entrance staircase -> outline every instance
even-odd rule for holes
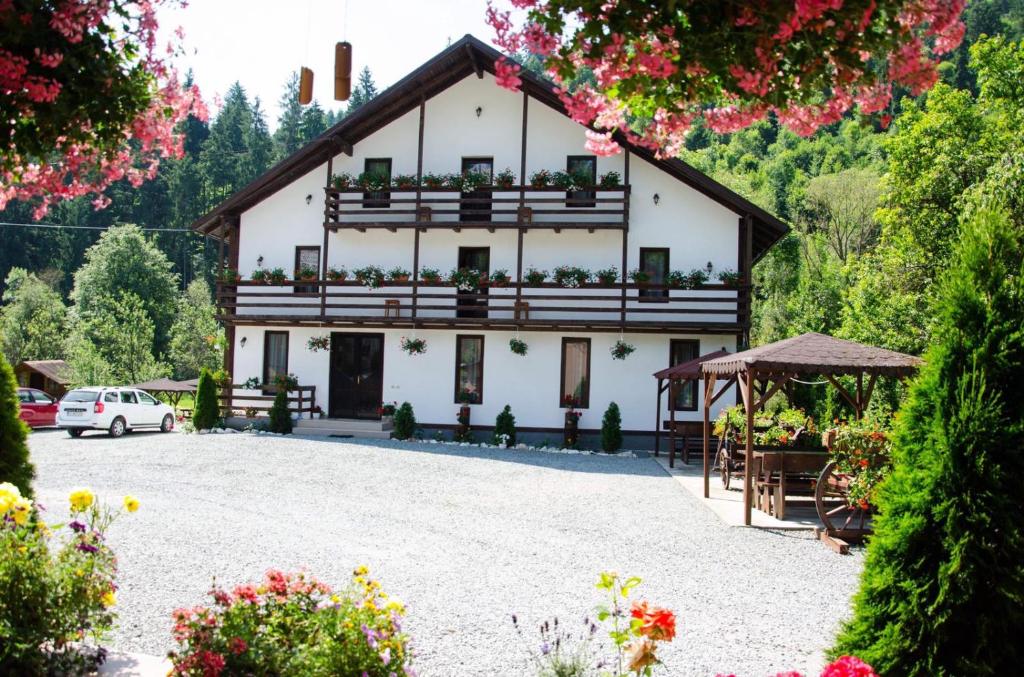
[[[322,418],[324,419],[302,419],[295,422],[293,434],[309,436],[326,437],[389,439],[391,435],[392,424],[377,420],[337,419]]]

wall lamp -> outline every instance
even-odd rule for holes
[[[262,255],[258,257],[257,261],[257,265],[258,267],[262,267],[264,259],[264,257]]]
[[[712,272],[713,268],[713,264],[711,261],[707,261],[706,269],[709,274]]]
[[[478,106],[475,110],[476,115],[478,118],[481,117],[482,113],[482,107]]]
[[[307,205],[311,204],[313,196],[311,195],[313,194],[307,194],[305,201]]]
[[[660,203],[660,195],[656,192],[653,196],[653,201],[656,206]]]
[[[243,336],[240,341],[240,346],[243,347],[245,346],[247,341],[247,337]]]

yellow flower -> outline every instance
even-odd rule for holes
[[[72,491],[69,496],[72,512],[82,512],[89,508],[94,503],[94,494],[87,488],[80,488]]]
[[[340,598],[338,595],[334,594],[330,596],[330,601],[335,604],[341,603],[340,602]]]
[[[353,572],[355,576],[365,576],[368,572],[368,567],[364,565],[360,565]]]
[[[32,506],[32,502],[27,499],[19,497],[13,503],[11,508],[13,512],[12,517],[17,525],[22,525],[26,524],[31,514]]]
[[[20,490],[14,485],[8,482],[0,483],[0,515],[6,514],[14,504],[15,500],[21,498]]]
[[[130,495],[126,495],[123,500],[124,507],[129,513],[133,513],[139,509],[139,503],[138,499]]]
[[[115,594],[111,591],[107,591],[101,598],[101,602],[104,607],[111,607],[116,605],[116,598]]]

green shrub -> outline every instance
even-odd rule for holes
[[[400,629],[403,606],[382,593],[378,582],[367,578],[365,567],[356,570],[348,588],[333,594],[327,586],[304,573],[290,574],[269,570],[260,585],[239,585],[230,592],[216,587],[209,592],[214,602],[210,607],[182,608],[174,611],[174,637],[180,648],[170,654],[177,675],[362,675],[368,677],[406,676],[413,674],[409,668],[410,656],[407,637]]]
[[[621,448],[623,439],[621,429],[621,416],[619,408],[615,402],[611,402],[608,407],[603,417],[601,432],[601,444],[604,451],[609,453],[617,451]]]
[[[414,435],[417,423],[414,414],[413,408],[411,404],[407,402],[403,402],[394,415],[393,422],[394,427],[393,436],[397,439],[403,440],[411,438]]]
[[[1024,548],[1019,515],[1024,499],[1024,354],[1024,264],[1024,230],[1001,216],[983,212],[964,225],[955,261],[938,286],[935,341],[927,353],[926,362],[898,416],[893,441],[893,471],[877,492],[877,517],[851,619],[840,633],[834,653],[852,653],[871,663],[880,674],[908,676],[1016,674],[1024,660],[1020,631],[1024,624]]]
[[[19,488],[21,495],[31,499],[32,493],[31,483],[35,475],[34,467],[30,461],[26,440],[28,428],[19,416],[20,405],[17,396],[17,383],[12,369],[4,357],[0,353],[0,482],[8,482]]]
[[[220,412],[217,394],[217,387],[214,377],[208,369],[204,368],[200,372],[195,399],[195,407],[193,413],[193,424],[197,430],[207,430],[215,427],[220,419]]]
[[[293,429],[293,423],[291,413],[288,407],[288,391],[282,388],[279,388],[274,398],[269,414],[269,431],[282,434],[290,434]]]
[[[96,668],[96,656],[75,649],[82,642],[100,643],[112,628],[114,620],[116,559],[103,536],[118,513],[98,505],[90,490],[75,490],[71,495],[73,521],[66,525],[51,525],[53,531],[32,521],[35,507],[10,484],[0,484],[0,598],[0,675],[84,674]],[[127,496],[124,504],[130,512],[137,508],[138,502]]]
[[[515,446],[516,442],[516,436],[515,417],[511,411],[510,405],[505,405],[504,409],[497,415],[495,424],[494,435],[494,443],[501,446],[510,447]]]

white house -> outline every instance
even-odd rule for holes
[[[219,284],[218,302],[230,341],[225,364],[237,385],[251,379],[270,383],[278,373],[293,373],[303,387],[304,409],[312,401],[333,419],[379,419],[380,403],[409,401],[424,429],[453,427],[461,394],[470,400],[473,428],[486,429],[508,403],[521,430],[557,438],[563,428],[565,398],[575,399],[583,432],[597,430],[608,403],[618,402],[627,434],[651,436],[656,424],[656,370],[723,348],[732,351],[744,343],[750,324],[750,268],[788,229],[780,220],[679,160],[660,160],[638,146],[612,157],[594,157],[584,151],[584,128],[567,117],[547,82],[524,71],[522,93],[497,87],[492,71],[498,52],[467,35],[198,220],[192,228],[221,241],[225,264],[242,278]],[[552,281],[560,265],[595,271],[615,268],[615,277],[572,288]],[[539,171],[574,173],[579,183],[605,183],[588,189],[535,188],[530,178]],[[461,290],[447,282],[436,284],[422,273],[478,270],[486,283]],[[491,185],[473,189],[435,188],[434,174],[484,174]],[[389,189],[336,188],[332,178],[366,173],[390,177]],[[354,279],[356,269],[403,269],[411,274],[372,289]],[[676,419],[699,419],[700,394],[695,386],[678,397]],[[670,271],[711,271],[706,284],[673,286]],[[288,273],[285,283],[250,280],[277,267]],[[426,352],[412,355],[403,350],[403,338],[425,340]],[[614,359],[610,351],[620,340],[636,348],[624,359]],[[638,269],[648,273],[646,284],[634,283],[626,273]],[[528,344],[525,356],[509,349],[513,337]],[[741,281],[722,284],[716,275],[733,270]],[[548,272],[543,285],[527,278],[530,269]],[[261,392],[237,390],[234,406],[241,409],[242,395]],[[305,266],[315,279],[294,280]]]

